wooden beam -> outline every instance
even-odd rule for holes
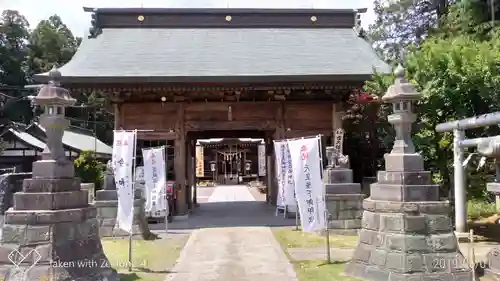
[[[138,131],[138,139],[147,140],[175,140],[176,138],[176,133],[172,131],[162,131],[144,132]]]
[[[204,131],[215,130],[219,131],[246,130],[271,130],[276,128],[276,122],[269,120],[266,121],[262,120],[249,120],[247,121],[186,121],[185,124],[186,129],[190,131]]]
[[[340,103],[336,103],[332,104],[332,137],[334,133],[338,128],[343,128],[343,124],[342,117],[345,113],[343,110],[342,104]]]
[[[120,129],[122,120],[123,120],[121,117],[121,104],[117,103],[115,103],[114,105],[113,103],[114,115],[114,129],[116,130]]]

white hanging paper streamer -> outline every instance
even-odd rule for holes
[[[471,159],[474,154],[475,156],[475,153],[470,153],[472,154],[468,154],[470,155],[463,161],[462,166],[465,167],[466,167],[469,162]]]
[[[477,170],[478,171],[485,165],[486,161],[486,157],[483,156],[480,160],[478,165]]]

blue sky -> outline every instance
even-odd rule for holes
[[[374,21],[375,17],[372,10],[373,0],[174,0],[167,1],[163,0],[102,0],[0,0],[0,10],[9,9],[19,10],[28,19],[33,29],[40,20],[45,19],[54,14],[58,14],[69,27],[76,36],[83,36],[88,29],[90,21],[90,14],[84,13],[82,7],[86,6],[95,8],[102,7],[181,7],[243,8],[319,8],[368,8],[368,12],[362,16],[362,23],[365,28]]]

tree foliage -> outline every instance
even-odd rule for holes
[[[75,172],[76,176],[80,178],[83,183],[94,183],[97,190],[100,185],[102,179],[103,179],[106,166],[102,163],[97,160],[94,156],[94,151],[83,151],[78,158],[74,160]]]
[[[28,62],[31,75],[48,71],[54,66],[59,66],[68,62],[72,57],[76,51],[82,38],[75,38],[69,29],[61,20],[59,16],[53,15],[47,20],[42,20],[31,33],[29,43],[29,55]]]
[[[26,96],[36,94],[22,89],[25,85],[34,82],[32,75],[49,71],[54,66],[58,67],[63,65],[71,59],[81,42],[81,38],[74,36],[71,31],[62,21],[58,15],[54,15],[45,20],[40,21],[33,30],[29,30],[29,25],[25,18],[17,11],[5,10],[0,19],[0,85],[7,85],[13,89],[8,93],[11,98],[6,100],[2,109],[2,123],[7,120],[27,123],[34,119],[39,112],[33,113],[32,106]],[[78,105],[85,105],[80,108],[71,108],[67,110],[67,115],[73,124],[93,131],[100,139],[107,140],[111,139],[110,130],[112,126],[112,116],[104,109],[106,101],[101,93],[96,91],[89,93],[71,93],[78,101]]]
[[[368,34],[374,46],[384,59],[390,62],[401,61],[403,51],[409,46],[414,45],[418,45],[427,37],[429,33],[439,25],[439,20],[444,14],[451,0],[400,0],[396,1],[374,0],[374,11],[376,15],[376,22],[370,26]]]
[[[27,51],[27,41],[29,38],[29,25],[25,17],[20,14],[19,12],[11,10],[6,10],[2,12],[0,19],[0,84],[15,86],[24,86],[26,82],[26,73],[27,67],[26,63]]]

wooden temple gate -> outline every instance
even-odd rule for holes
[[[114,104],[115,114],[115,127],[128,130],[138,129],[147,131],[138,133],[138,138],[142,140],[162,140],[173,141],[174,147],[174,172],[177,189],[177,214],[183,214],[196,203],[194,194],[189,193],[191,189],[196,183],[196,168],[194,158],[197,140],[212,138],[261,138],[265,140],[267,160],[271,159],[271,163],[266,163],[271,169],[272,173],[266,175],[265,183],[269,185],[268,192],[268,201],[275,205],[277,193],[276,185],[273,179],[274,168],[273,140],[321,134],[332,137],[334,130],[342,127],[341,120],[342,111],[340,103],[310,102],[289,102],[285,101],[275,102],[189,102],[140,103],[123,101]]]
[[[115,128],[147,130],[139,133],[139,139],[167,142],[173,149],[173,172],[177,188],[176,214],[185,215],[195,204],[195,170],[194,154],[197,140],[212,138],[262,138],[266,145],[268,202],[276,203],[277,189],[273,177],[274,173],[273,140],[321,134],[329,137],[341,126],[342,105],[363,86],[364,82],[371,77],[374,68],[383,73],[391,72],[389,66],[379,59],[363,36],[360,26],[359,16],[367,9],[218,9],[84,8],[86,12],[93,12],[89,37],[84,39],[74,57],[59,70],[62,76],[56,78],[78,98],[78,94],[101,91],[115,108]],[[48,72],[34,76],[40,82],[49,81]]]

